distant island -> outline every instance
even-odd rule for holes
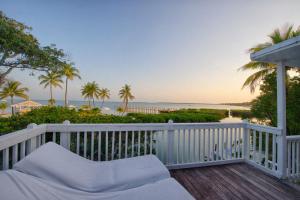
[[[223,105],[236,106],[251,107],[251,102],[242,102],[240,103],[222,103],[219,105]]]

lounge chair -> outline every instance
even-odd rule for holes
[[[169,171],[166,168],[155,156],[151,155],[130,158],[111,161],[98,162],[86,159],[68,150],[63,147],[52,142],[49,142],[36,150],[14,165],[14,169],[21,172],[47,180],[49,180],[76,189],[89,192],[116,191],[127,189],[158,181],[170,177]]]
[[[8,170],[6,171],[0,172],[0,199],[3,200],[193,200],[193,197],[177,182],[171,178],[161,180],[154,183],[146,184],[142,186],[126,190],[113,192],[89,192],[78,190],[47,180],[39,178],[13,170]]]

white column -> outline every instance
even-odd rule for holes
[[[286,86],[285,82],[286,78],[286,70],[285,66],[281,63],[277,65],[277,127],[281,129],[282,129],[282,135],[278,137],[278,165],[279,175],[283,178],[287,177],[286,176],[286,169],[287,161],[286,163],[287,154],[286,149],[287,151],[286,144],[287,146],[286,133]]]

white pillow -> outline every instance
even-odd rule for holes
[[[170,177],[169,173],[165,166],[154,156],[151,155],[118,160],[113,161],[101,162],[92,161],[75,154],[61,146],[51,142],[43,145],[14,165],[15,170],[41,178],[65,185],[72,188],[90,192],[113,191],[123,190],[136,187]]]

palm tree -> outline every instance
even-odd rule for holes
[[[99,94],[98,95],[101,100],[102,100],[101,107],[102,109],[105,99],[109,99],[110,97],[110,92],[107,88],[103,88],[99,90]]]
[[[131,87],[129,85],[125,84],[119,92],[119,95],[122,100],[123,100],[124,110],[123,110],[124,112],[123,113],[127,111],[128,104],[129,100],[133,100],[135,98],[132,94],[131,91]]]
[[[29,90],[28,89],[27,87],[20,87],[21,85],[21,83],[17,81],[12,81],[8,80],[0,92],[0,99],[4,99],[5,98],[10,97],[11,101],[11,105],[13,105],[14,101],[14,96],[19,97],[24,99],[28,99],[28,95],[25,93]],[[14,114],[14,111],[12,106],[12,114]]]
[[[99,86],[94,80],[93,82],[89,82],[82,86],[81,92],[83,97],[86,99],[88,99],[89,105],[90,106],[91,106],[91,102],[90,102],[92,99],[93,103],[93,107],[95,107],[95,98],[99,99],[99,94],[100,90]]]
[[[53,86],[54,88],[57,87],[62,88],[61,84],[63,83],[62,78],[60,73],[54,72],[48,72],[46,73],[48,74],[39,76],[40,84],[45,86],[43,87],[45,88],[49,86],[50,90],[50,97],[49,102],[48,100],[50,106],[53,106],[55,103],[55,99],[53,97]]]
[[[74,78],[76,78],[81,79],[81,78],[79,74],[79,70],[76,68],[68,64],[69,65],[65,65],[62,70],[62,75],[64,75],[66,79],[65,80],[65,97],[64,104],[66,108],[68,105],[67,95],[68,89],[68,80],[74,80]]]
[[[276,65],[271,63],[267,63],[255,61],[251,61],[240,68],[238,69],[243,71],[250,70],[257,70],[257,71],[248,77],[244,83],[242,87],[243,88],[249,86],[251,94],[255,91],[255,87],[259,85],[261,80],[267,75],[275,71],[276,67]],[[283,29],[276,29],[268,36],[270,40],[270,42],[266,42],[264,43],[258,44],[248,50],[249,53],[254,53],[273,45],[289,39],[300,35],[300,27],[297,28],[299,29],[294,30],[292,25],[286,25],[288,26],[281,28]]]

